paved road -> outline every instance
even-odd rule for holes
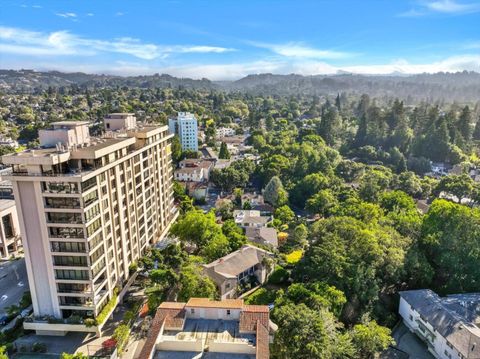
[[[29,290],[26,270],[25,261],[23,258],[15,261],[0,262],[0,316],[2,316],[5,312],[4,308],[14,304],[18,305],[19,302],[24,292]]]

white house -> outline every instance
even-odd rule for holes
[[[175,180],[183,182],[201,182],[205,180],[204,169],[201,167],[183,167],[185,168],[180,168],[174,171],[174,176]]]
[[[235,135],[235,131],[233,128],[227,127],[221,127],[216,129],[216,138],[221,138]]]
[[[403,317],[403,321],[410,331],[414,333],[427,344],[428,349],[436,358],[445,359],[480,359],[480,293],[449,295],[445,297],[440,297],[429,289],[400,292],[399,314]]]

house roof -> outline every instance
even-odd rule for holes
[[[244,271],[262,262],[264,257],[270,254],[269,252],[250,245],[245,245],[240,249],[204,266],[207,274],[217,281],[222,279],[235,278]]]
[[[400,292],[400,296],[427,322],[441,335],[446,339],[466,358],[476,358],[480,357],[480,327],[479,329],[480,318],[480,293],[452,295],[442,298],[432,291],[427,289]],[[477,343],[477,345],[472,345],[472,343]]]
[[[278,239],[277,232],[275,228],[267,227],[255,228],[251,227],[247,227],[245,231],[247,238],[253,242],[264,244],[269,244],[275,247],[279,246],[278,245]]]
[[[227,299],[219,301],[210,300],[209,298],[191,298],[186,304],[185,306],[188,307],[214,308],[231,309],[242,309],[244,306],[243,299]]]

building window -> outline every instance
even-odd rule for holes
[[[9,214],[7,215],[2,217],[2,222],[4,229],[4,231],[6,238],[10,238],[14,236],[15,234],[13,227],[11,214]]]
[[[410,321],[413,321],[413,317],[410,313],[409,317]]]
[[[192,313],[190,314],[195,314],[195,311],[192,307],[190,311]]]
[[[227,309],[226,313],[228,317],[229,316],[231,315],[231,310]]]

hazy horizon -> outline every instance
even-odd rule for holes
[[[78,72],[128,76],[167,73],[175,77],[206,78],[213,80],[233,80],[252,74],[266,73],[312,75],[320,74],[331,75],[340,71],[368,75],[409,74],[468,71],[480,71],[480,35],[475,30],[480,22],[480,2],[469,0],[419,0],[395,2],[357,1],[261,1],[223,2],[214,0],[210,1],[115,2],[111,1],[93,2],[14,0],[4,2],[0,19],[0,67],[14,69],[29,68],[40,71]]]

